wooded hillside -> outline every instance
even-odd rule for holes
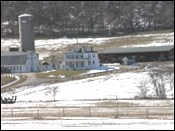
[[[35,36],[38,37],[68,37],[76,37],[105,36],[113,36],[129,34],[137,32],[154,30],[169,29],[174,29],[174,1],[1,1],[1,36],[14,37],[18,37],[18,16],[24,13],[29,13],[34,15],[35,21]]]

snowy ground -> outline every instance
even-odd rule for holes
[[[77,107],[96,106],[96,107],[101,103],[102,107],[111,104],[115,105],[116,103],[119,107],[119,103],[131,105],[135,104],[139,106],[169,106],[174,104],[173,100],[171,101],[162,101],[164,102],[158,100],[154,101],[146,100],[113,100],[116,99],[126,98],[131,99],[138,95],[140,91],[138,88],[139,81],[144,79],[149,80],[148,72],[139,72],[135,73],[131,72],[114,74],[110,74],[103,76],[93,78],[89,78],[85,79],[53,84],[47,85],[44,84],[33,87],[34,86],[26,86],[12,92],[4,93],[0,95],[7,96],[10,94],[17,95],[17,102],[14,104],[1,104],[1,112],[17,108],[22,109],[25,114],[27,112],[22,108],[33,109],[42,108],[46,107],[46,110],[50,108],[55,109],[60,106],[64,107],[77,106]],[[56,119],[49,118],[46,120],[43,119],[39,120],[32,118],[27,118],[23,117],[22,119],[17,117],[10,118],[2,117],[1,120],[1,129],[4,130],[8,129],[19,130],[23,130],[27,129],[34,130],[51,130],[57,129],[67,130],[65,129],[78,130],[88,129],[90,130],[95,129],[106,130],[104,129],[119,130],[155,130],[174,130],[174,120],[143,119],[120,119],[104,118],[84,117],[80,118],[78,117],[74,118],[64,117],[60,117]],[[57,101],[53,102],[53,95],[46,92],[55,87],[57,88],[57,92],[55,97]],[[166,84],[166,88],[167,96],[174,97],[174,91],[170,90],[169,84]],[[150,83],[149,90],[149,96],[155,93]],[[70,109],[66,109],[67,114]],[[107,110],[109,114],[109,110]]]
[[[9,105],[10,104],[2,104],[0,109],[9,109],[13,107],[21,108],[26,107],[43,107],[66,106],[93,106],[100,100],[104,100],[99,102],[106,102],[105,100],[118,99],[130,99],[135,97],[139,95],[140,91],[138,87],[140,80],[147,80],[149,88],[148,95],[154,95],[155,93],[149,79],[148,72],[133,73],[129,72],[128,73],[114,74],[92,78],[88,78],[86,79],[60,83],[47,85],[46,84],[42,84],[34,87],[32,86],[23,87],[19,89],[12,92],[4,93],[0,96],[7,96],[12,94],[17,96],[17,103]],[[37,129],[71,129],[75,130],[88,129],[97,129],[104,130],[102,129],[125,130],[165,130],[174,130],[174,120],[167,120],[127,119],[118,119],[96,118],[62,118],[58,120],[13,120],[11,117],[9,120],[6,118],[1,118],[1,129],[3,130],[10,129],[14,130]],[[35,40],[36,48],[37,49],[43,48],[47,49],[62,48],[68,45],[77,43],[77,39],[60,38],[60,39],[39,40]],[[132,46],[155,46],[170,45],[174,45],[174,32],[170,33],[159,34],[139,35],[135,35],[135,37],[143,37],[154,36],[154,41],[146,45],[141,44]],[[84,38],[78,39],[78,43],[82,43],[97,44],[99,45],[110,41],[116,39],[126,38],[133,37],[133,36],[114,37],[108,38]],[[1,50],[6,50],[10,45],[19,46],[19,40],[13,39],[9,39],[7,40],[1,39]],[[172,91],[168,83],[164,86],[166,86],[166,92],[168,97],[174,98],[174,88]],[[49,89],[57,88],[57,92],[55,98],[57,102],[47,102],[49,101],[53,101],[53,95],[48,93]],[[134,101],[128,100],[132,103],[133,102],[140,103],[140,105],[151,104],[147,101]],[[45,51],[44,54],[40,54],[41,58],[49,55]],[[156,101],[155,105],[159,105],[159,101]],[[88,73],[96,72],[95,70]]]
[[[113,37],[95,38],[76,38],[78,39],[72,38],[65,38],[51,39],[39,40],[35,40],[36,51],[39,50],[46,50],[43,52],[39,52],[39,56],[41,60],[42,59],[45,57],[48,57],[50,53],[48,50],[54,50],[61,49],[68,46],[69,45],[73,45],[78,43],[83,45],[86,44],[99,45],[110,42],[113,40],[117,40],[119,39],[137,37],[135,38],[146,37],[154,37],[153,41],[151,43],[145,44],[141,43],[136,45],[132,45],[132,47],[136,47],[151,46],[159,46],[174,45],[174,32],[170,32],[172,33],[153,34],[141,35],[131,35],[119,37]],[[16,46],[20,47],[20,43],[19,39],[1,39],[1,51],[7,51],[9,46]],[[127,46],[123,46],[121,47],[125,47]]]
[[[147,45],[142,45],[145,46],[156,46],[169,45],[173,45],[174,43],[174,32],[170,33],[157,34],[139,35],[131,35],[119,37],[113,37],[95,38],[80,38],[74,39],[76,38],[67,38],[51,39],[39,40],[35,40],[35,43],[36,47],[46,47],[51,48],[51,46],[61,47],[72,44],[77,44],[77,39],[78,39],[78,44],[79,43],[82,44],[86,43],[93,44],[102,44],[110,41],[111,40],[124,38],[137,37],[146,37],[153,36],[155,41],[154,42]],[[1,39],[1,47],[8,47],[12,45],[15,46],[20,46],[20,42],[19,39]],[[135,46],[134,44],[133,46]],[[138,46],[140,46],[139,44]]]
[[[48,130],[95,130],[174,130],[174,120],[159,120],[155,119],[151,120],[147,119],[121,119],[101,118],[72,118],[65,117],[67,118],[60,118],[57,120],[14,120],[12,119],[8,120],[6,119],[1,121],[1,130]]]
[[[57,90],[55,97],[55,99],[60,101],[62,100],[66,101],[77,100],[90,100],[111,99],[116,99],[127,98],[129,99],[139,95],[140,91],[138,87],[139,85],[139,81],[144,80],[150,81],[149,80],[148,72],[141,72],[137,73],[127,72],[129,73],[113,74],[109,74],[109,75],[92,78],[82,79],[84,80],[78,80],[66,82],[47,85],[43,84],[34,87],[32,86],[23,87],[12,92],[5,93],[1,94],[1,95],[5,96],[11,94],[16,95],[19,102],[22,101],[31,102],[31,101],[35,102],[42,101],[52,101],[53,97],[52,93],[48,93],[48,91],[54,88],[58,89]],[[174,97],[174,90],[171,90],[169,85],[167,82],[166,87],[166,93],[168,98]],[[148,83],[149,87],[148,95],[154,95],[155,93],[151,84],[152,83]]]

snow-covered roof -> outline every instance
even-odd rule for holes
[[[130,60],[126,57],[125,57],[121,60],[126,61]]]
[[[27,17],[28,16],[33,17],[33,15],[29,14],[23,14],[17,17]]]

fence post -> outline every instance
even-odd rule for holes
[[[118,109],[116,109],[116,114],[115,118],[118,118]]]
[[[63,117],[65,117],[64,106],[63,108]]]
[[[148,109],[146,110],[147,120],[149,118]]]
[[[11,117],[13,117],[13,109],[11,109]]]
[[[39,117],[39,110],[38,108],[37,113],[38,119]]]
[[[91,111],[89,106],[89,117],[91,117]]]

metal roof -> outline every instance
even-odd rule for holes
[[[1,66],[6,65],[25,65],[27,59],[27,55],[16,55],[14,56],[1,56]]]
[[[170,46],[160,46],[146,47],[134,47],[120,48],[115,48],[105,49],[104,52],[103,50],[101,54],[106,53],[134,53],[149,52],[158,52],[165,51],[169,51],[174,48],[174,45]]]
[[[3,52],[2,51],[1,56],[9,56],[22,55],[28,55],[29,53],[29,52],[15,51],[12,51],[8,52]]]
[[[10,51],[12,52],[5,52],[1,53],[1,66],[6,65],[24,65],[26,62],[29,52],[14,51]]]

